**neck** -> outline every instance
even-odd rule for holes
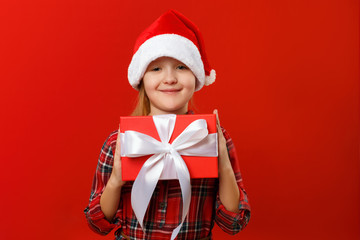
[[[187,105],[182,108],[177,110],[169,111],[159,109],[152,107],[151,107],[149,115],[151,116],[154,115],[168,114],[185,115],[188,111],[188,107]]]

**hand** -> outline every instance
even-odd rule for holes
[[[216,113],[216,121],[218,137],[218,149],[219,169],[219,176],[222,171],[223,170],[231,168],[231,166],[229,158],[226,144],[226,140],[224,136],[221,128],[217,109],[216,108],[213,112],[215,115]]]
[[[224,136],[221,128],[217,110],[215,109],[212,113],[216,114],[217,126],[218,139],[219,151],[218,160],[219,164],[218,168],[219,178],[219,194],[220,200],[224,206],[227,210],[235,213],[239,212],[238,205],[239,207],[239,202],[240,192],[236,180],[235,175],[232,168],[228,153],[226,144],[226,140]]]
[[[104,214],[106,219],[110,222],[112,222],[115,215],[118,209],[121,195],[121,188],[126,182],[122,181],[121,166],[121,160],[120,155],[121,157],[120,144],[120,125],[119,127],[118,134],[116,142],[116,146],[114,156],[114,161],[111,175],[100,198],[100,203],[101,209]]]
[[[116,146],[114,156],[114,161],[111,175],[109,181],[113,186],[120,187],[121,187],[127,182],[123,181],[122,180],[121,158],[121,150],[120,131],[120,124],[119,126],[118,133],[116,142]]]

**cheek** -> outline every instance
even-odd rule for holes
[[[151,91],[154,87],[152,82],[149,78],[145,78],[145,76],[142,81],[143,81],[144,87],[145,92],[147,92]]]
[[[194,76],[193,78],[189,83],[189,87],[194,93],[196,86],[196,79]]]
[[[159,78],[156,74],[152,74],[151,72],[146,72],[144,76],[142,82],[143,80],[145,90],[150,90],[148,91],[154,90],[158,87],[161,82]]]
[[[190,90],[195,90],[196,84],[196,79],[194,75],[192,73],[191,76],[187,76],[186,81],[183,82],[185,83],[183,83],[186,88]]]

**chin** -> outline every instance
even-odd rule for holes
[[[175,107],[169,107],[163,108],[163,111],[170,113],[177,113],[183,110],[183,107],[177,107],[173,106]],[[187,111],[185,108],[185,112]]]
[[[176,113],[182,110],[180,107],[180,109],[174,108],[171,108],[163,110],[170,113]]]

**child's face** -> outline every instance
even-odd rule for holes
[[[188,102],[192,97],[195,90],[195,86],[196,78],[190,69],[183,63],[175,59],[168,57],[161,57],[150,63],[144,75],[143,80],[145,91],[150,101],[150,108],[151,112],[150,115],[173,113],[176,114],[184,114],[187,112]]]

